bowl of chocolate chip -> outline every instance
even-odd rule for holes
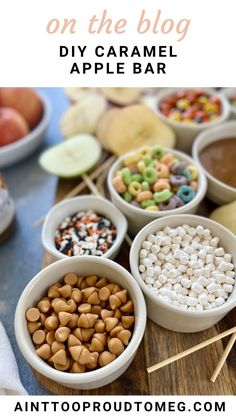
[[[208,183],[207,196],[214,202],[219,205],[231,202],[236,199],[236,171],[235,167],[236,157],[236,121],[230,121],[222,124],[221,125],[207,130],[198,135],[193,145],[193,156],[207,176]]]
[[[50,265],[37,274],[28,284],[21,295],[17,305],[15,316],[15,332],[18,345],[23,355],[32,368],[42,375],[64,386],[79,389],[87,389],[98,388],[108,384],[122,375],[131,363],[135,355],[143,336],[146,324],[146,307],[144,297],[138,284],[129,272],[118,264],[108,259],[94,256],[79,256],[60,260]]]

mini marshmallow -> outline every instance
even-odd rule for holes
[[[203,290],[203,286],[199,283],[198,282],[194,282],[191,287],[191,288],[195,293],[200,294]]]
[[[150,250],[150,249],[152,245],[152,243],[148,241],[143,241],[142,244],[142,248],[146,250]]]

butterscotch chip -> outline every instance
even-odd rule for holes
[[[131,300],[128,300],[125,304],[120,307],[120,310],[123,312],[129,312],[127,313],[133,312],[133,304]]]
[[[42,323],[40,322],[28,322],[27,326],[28,330],[30,333],[31,334],[32,334],[42,326]]]
[[[37,322],[40,318],[40,312],[38,308],[29,308],[26,312],[26,319],[30,322]]]
[[[66,361],[66,365],[64,366],[60,365],[62,364],[58,364],[54,363],[55,370],[56,369],[60,371],[65,371],[69,369],[71,364],[69,358],[67,358]]]
[[[60,323],[62,326],[66,326],[68,323],[72,318],[72,314],[67,312],[59,312],[58,316],[59,318]]]
[[[115,295],[111,295],[109,298],[109,302],[112,309],[113,310],[114,310],[120,307],[122,303],[122,301]]]
[[[129,342],[129,338],[130,339],[132,334],[129,330],[125,329],[126,330],[123,330],[118,333],[117,333],[116,337],[121,340],[121,342],[127,346]]]
[[[114,294],[115,294],[121,290],[120,286],[116,284],[112,283],[108,283],[110,284],[107,284],[107,288],[109,288],[109,289],[113,295]]]
[[[58,325],[59,327],[59,322],[57,317],[52,315],[48,317],[45,320],[44,325],[47,330],[53,330],[57,329]]]
[[[77,284],[77,275],[74,273],[69,273],[65,275],[64,279],[64,283],[72,286],[76,284]]]
[[[133,325],[134,321],[134,316],[122,316],[121,318],[123,327],[127,329],[128,329]]]
[[[52,345],[55,340],[55,332],[53,331],[49,331],[48,333],[47,331],[46,338],[46,342],[50,345]]]
[[[116,359],[116,355],[111,353],[112,352],[107,351],[103,351],[105,352],[102,352],[99,356],[98,362],[101,368],[102,367],[103,367],[107,365],[112,362],[112,361]]]
[[[67,284],[65,284],[65,285],[59,288],[58,289],[58,290],[62,296],[62,297],[67,298],[69,298],[70,297],[72,292],[72,288],[71,285]]]
[[[106,334],[103,335],[103,334],[98,333],[94,335],[92,339],[91,344],[89,347],[89,351],[92,352],[102,352],[104,349],[106,342]]]
[[[77,346],[82,344],[80,340],[75,336],[72,334],[70,334],[68,338],[68,347],[73,346]]]
[[[119,339],[115,337],[113,338],[111,338],[108,343],[108,348],[110,352],[116,355],[120,355],[124,350],[124,346],[120,339]]]
[[[100,300],[97,292],[96,291],[90,295],[87,300],[88,303],[91,304],[99,304],[100,302]]]
[[[59,294],[58,288],[62,285],[58,283],[55,284],[53,284],[48,290],[48,297],[51,298],[56,298],[60,297],[60,292]]]
[[[62,311],[66,311],[66,312],[70,310],[70,308],[65,301],[61,300],[59,300],[55,302],[54,307],[53,307],[55,312],[58,313]]]
[[[104,321],[105,318],[112,317],[114,313],[115,312],[110,310],[104,309],[101,311],[101,316]]]
[[[82,365],[75,361],[74,360],[71,370],[72,373],[84,373],[86,369],[85,365]]]
[[[94,327],[96,332],[101,333],[105,332],[106,326],[103,320],[99,319],[95,322],[95,323]]]
[[[54,354],[60,350],[62,349],[65,350],[65,345],[61,342],[54,341],[51,346],[51,350],[53,354]]]
[[[77,322],[78,327],[87,328],[91,328],[93,327],[95,323],[99,316],[91,313],[82,313],[79,318],[78,323]]]
[[[90,313],[91,311],[91,304],[86,303],[82,303],[84,304],[81,304],[78,308],[79,313]]]
[[[68,322],[67,326],[71,328],[72,329],[74,329],[77,325],[77,321],[78,323],[79,316],[78,314],[72,313],[71,316],[72,316],[70,321]]]
[[[77,337],[80,340],[84,342],[88,342],[90,340],[94,333],[94,328],[83,329],[81,328],[77,328],[73,331],[73,335]]]
[[[38,345],[42,345],[45,341],[46,337],[46,333],[42,330],[38,330],[34,332],[32,338],[33,342]]]
[[[117,334],[123,330],[124,330],[123,326],[119,325],[118,325],[112,329],[110,333],[111,338],[112,337],[116,337]]]
[[[84,277],[80,276],[77,278],[77,287],[80,288],[81,288],[81,285],[84,279]]]
[[[97,368],[97,366],[99,354],[98,352],[94,352],[91,354],[93,358],[93,361],[86,364],[86,365],[89,370],[93,370],[93,369]]]
[[[120,299],[123,304],[125,304],[127,301],[127,290],[123,289],[125,290],[122,290],[116,293],[115,295]]]
[[[83,279],[80,286],[80,289],[83,290],[87,288],[87,284],[85,280],[86,279]]]
[[[55,333],[55,337],[58,342],[65,342],[68,338],[69,335],[71,331],[70,328],[66,327],[64,327],[62,326],[57,329]]]
[[[41,300],[38,304],[37,306],[41,313],[48,313],[49,309],[50,311],[51,305],[50,301],[46,300]]]
[[[88,287],[91,287],[95,285],[97,281],[97,276],[93,275],[94,276],[90,276],[86,277],[86,278],[85,280]]]
[[[118,321],[119,320],[113,317],[107,317],[109,318],[105,318],[104,321],[106,325],[106,329],[108,333],[109,332],[117,325]]]
[[[73,346],[69,347],[69,351],[72,357],[75,361],[79,362],[79,358],[82,351],[84,347],[83,345],[79,345],[77,346]]]
[[[82,290],[82,293],[83,295],[86,299],[87,300],[91,294],[92,295],[96,290],[96,288],[94,287],[86,287],[86,288]]]
[[[81,352],[79,358],[79,360],[78,360],[80,364],[85,365],[89,363],[90,363],[94,362],[94,358],[92,354],[90,353],[88,349],[84,347]]]
[[[110,292],[109,288],[105,287],[102,287],[99,291],[99,296],[100,300],[105,301],[107,301],[109,298],[111,294],[111,290]]]
[[[63,349],[61,349],[55,353],[52,358],[52,361],[55,365],[55,363],[60,365],[65,366],[67,365],[67,360],[66,351]]]
[[[101,288],[106,286],[108,282],[106,278],[100,278],[96,283],[96,288]]]
[[[93,305],[91,309],[91,313],[100,316],[101,311],[102,309],[101,305]]]
[[[80,303],[82,300],[82,293],[79,289],[73,288],[72,291],[71,295],[71,299],[73,299],[76,303]]]
[[[37,355],[42,358],[42,359],[47,360],[50,358],[51,354],[51,348],[49,344],[45,343],[37,349],[36,350]]]
[[[117,308],[116,310],[115,308],[114,317],[117,318],[119,320],[121,318],[122,314],[119,308]]]
[[[68,301],[67,299],[67,304],[68,310],[66,310],[70,313],[75,313],[73,312],[77,311],[77,306],[74,300],[73,299],[69,299]]]
[[[43,325],[47,317],[46,314],[42,313],[40,313],[40,320]]]

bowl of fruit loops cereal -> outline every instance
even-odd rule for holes
[[[88,255],[114,259],[117,254],[124,239],[127,229],[127,222],[124,216],[114,205],[104,198],[91,195],[81,195],[81,196],[63,201],[53,207],[49,212],[44,223],[42,233],[42,242],[45,248],[56,260],[70,257]]]
[[[130,253],[131,272],[143,291],[146,299],[148,315],[154,322],[168,329],[181,332],[197,332],[209,328],[215,324],[236,306],[235,270],[236,238],[232,233],[221,225],[209,219],[195,215],[182,214],[158,219],[143,228],[136,237],[133,242]]]
[[[130,273],[121,266],[108,259],[91,256],[81,256],[57,261],[41,271],[30,281],[22,293],[17,305],[15,316],[15,331],[17,342],[22,353],[29,364],[41,374],[56,382],[68,387],[79,389],[87,389],[98,388],[108,384],[118,378],[128,368],[134,357],[143,336],[146,324],[146,305],[141,289]]]
[[[199,133],[208,128],[213,127],[227,120],[230,113],[230,107],[228,102],[224,95],[211,89],[206,88],[202,89],[198,88],[175,88],[171,89],[164,89],[158,93],[151,105],[153,109],[164,122],[166,123],[175,131],[177,139],[177,148],[190,154],[193,141]]]
[[[186,154],[178,151],[158,146],[146,146],[121,156],[113,165],[110,169],[108,176],[108,186],[111,196],[112,201],[120,211],[124,213],[128,221],[129,231],[133,234],[135,234],[148,223],[157,218],[172,214],[189,213],[195,213],[206,192],[206,177],[194,160]]]

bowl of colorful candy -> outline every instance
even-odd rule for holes
[[[110,169],[108,176],[108,186],[112,201],[119,210],[127,217],[130,234],[135,234],[148,223],[157,218],[172,214],[189,213],[191,214],[196,212],[199,204],[205,196],[207,184],[205,175],[191,157],[182,152],[165,148],[159,146],[147,147],[146,146],[121,156],[113,165]]]
[[[113,259],[115,258],[124,239],[127,229],[127,222],[125,217],[114,205],[104,198],[90,195],[85,195],[65,200],[54,206],[49,212],[44,223],[42,233],[42,242],[44,247],[56,260],[71,257],[88,255]]]
[[[165,328],[180,332],[198,332],[211,327],[219,321],[231,310],[236,306],[235,267],[236,236],[221,225],[209,219],[196,215],[182,214],[158,219],[144,227],[135,238],[132,244],[130,254],[130,261],[131,271],[144,293],[147,305],[148,318]]]
[[[223,122],[229,117],[230,109],[229,103],[225,97],[214,90],[205,88],[203,89],[186,88],[186,89],[175,88],[171,89],[164,89],[157,95],[155,103],[155,111],[161,119],[171,127],[175,131],[177,139],[177,148],[183,151],[190,153],[192,144],[196,136],[205,129],[215,126]]]

